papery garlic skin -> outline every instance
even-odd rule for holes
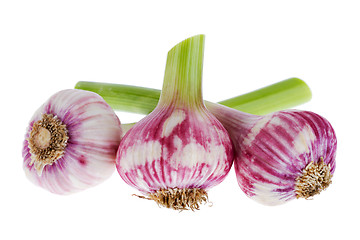
[[[109,178],[115,169],[115,158],[117,149],[121,139],[121,132],[120,121],[109,105],[97,94],[87,91],[70,89],[61,91],[53,95],[37,110],[31,119],[28,127],[23,145],[23,167],[26,175],[31,182],[53,193],[60,194],[68,194],[80,191],[100,183]],[[61,157],[51,164],[36,165],[34,162],[34,156],[29,146],[29,137],[35,123],[39,122],[43,118],[44,114],[52,116],[59,120],[66,126],[68,139],[67,138],[65,149]]]
[[[204,109],[200,112],[194,112],[178,109],[158,108],[131,128],[121,141],[117,157],[117,168],[120,175],[127,183],[137,189],[145,195],[156,192],[157,190],[174,188],[183,189],[193,188],[208,189],[222,182],[228,173],[231,167],[233,159],[232,146],[228,134],[218,120]]]
[[[219,119],[230,134],[234,146],[235,154],[234,165],[238,183],[240,187],[247,196],[265,205],[278,205],[299,197],[309,198],[323,190],[331,183],[331,178],[335,170],[335,160],[337,144],[335,133],[330,123],[324,118],[312,112],[295,110],[286,110],[263,116],[257,116],[240,112],[220,105],[212,104],[209,108],[214,115]],[[315,172],[305,184],[306,186],[299,187],[299,180],[311,165],[318,166],[320,172]],[[323,179],[319,175],[325,175]],[[318,186],[310,186],[316,184]]]

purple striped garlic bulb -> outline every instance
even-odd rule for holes
[[[310,198],[319,193],[330,185],[335,169],[335,160],[337,141],[333,128],[326,119],[312,112],[295,110],[285,110],[262,116],[258,116],[245,113],[216,104],[210,104],[206,106],[220,121],[228,131],[234,146],[235,156],[234,162],[237,179],[239,186],[248,197],[266,205],[278,205],[297,198]]]
[[[109,177],[115,169],[115,162],[116,152],[120,142],[121,136],[121,132],[120,121],[111,108],[98,94],[89,91],[68,89],[58,92],[49,98],[35,113],[32,117],[26,133],[25,140],[23,146],[23,168],[29,180],[35,184],[51,192],[59,194],[67,194],[79,191],[98,184],[102,182]]]
[[[166,68],[163,87],[159,103],[151,113],[136,124],[124,135],[119,147],[116,162],[119,174],[126,183],[140,191],[144,196],[140,197],[156,201],[158,205],[177,210],[193,209],[199,209],[199,204],[207,202],[207,190],[223,181],[232,166],[233,158],[232,145],[228,133],[222,125],[205,107],[202,98],[201,83],[204,36],[198,35],[182,42],[169,51]]]

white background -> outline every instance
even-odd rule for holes
[[[0,2],[0,53],[1,107],[0,220],[0,239],[207,239],[316,239],[334,237],[359,239],[359,219],[360,211],[358,194],[360,164],[359,143],[359,90],[358,83],[360,79],[360,8],[355,1],[288,1],[158,1],[154,0],[148,1],[26,1],[7,0]],[[337,167],[331,187],[311,200],[295,200],[277,207],[263,206],[246,197],[237,185],[233,168],[224,183],[208,191],[213,207],[204,206],[197,212],[178,212],[158,207],[155,203],[131,196],[136,190],[125,184],[116,172],[104,183],[88,190],[69,196],[54,195],[30,183],[23,174],[21,152],[23,139],[28,122],[34,111],[50,96],[60,90],[73,87],[77,81],[100,81],[161,88],[167,52],[171,47],[188,37],[200,33],[206,34],[203,82],[203,95],[206,100],[217,101],[232,97],[292,77],[300,77],[310,86],[314,98],[309,102],[296,108],[318,112],[332,123],[338,137]],[[139,119],[143,116],[117,113],[123,123]]]

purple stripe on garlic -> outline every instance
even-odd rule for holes
[[[79,191],[98,184],[108,178],[113,172],[115,168],[115,159],[116,153],[121,137],[120,121],[107,103],[97,94],[91,92],[80,90],[64,90],[55,94],[46,101],[35,113],[31,119],[25,138],[23,149],[23,167],[27,177],[35,184],[57,194],[67,194]]]
[[[309,111],[289,110],[281,111],[263,116],[255,116],[215,104],[208,104],[208,108],[221,122],[228,131],[233,142],[235,153],[234,165],[237,178],[240,187],[247,196],[265,205],[278,205],[296,198],[310,198],[319,193],[330,185],[332,176],[335,170],[335,161],[337,142],[334,130],[328,121],[319,115]]]

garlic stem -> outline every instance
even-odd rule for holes
[[[220,104],[240,111],[257,115],[264,115],[269,113],[294,107],[303,104],[311,99],[311,93],[310,89],[306,83],[302,80],[298,78],[290,78],[276,83],[259,89],[248,93],[225,100],[218,102]]]
[[[290,108],[305,103],[311,99],[311,91],[307,84],[302,80],[298,78],[290,78],[276,83],[251,92],[218,102],[222,105],[245,112],[258,115],[263,115],[280,110]],[[148,115],[156,106],[160,97],[160,90],[149,88],[119,84],[79,81],[74,88],[91,91],[99,94],[114,110]],[[204,105],[207,105],[206,100]]]
[[[75,89],[81,89],[91,91],[97,93],[115,110],[119,111],[135,113],[147,115],[157,106],[160,96],[161,91],[157,89],[147,88],[143,87],[120,84],[105,83],[99,82],[94,82],[80,81],[76,84]]]
[[[160,97],[159,104],[160,106],[172,104],[176,104],[176,107],[190,107],[203,106],[201,83],[202,75],[205,35],[199,35],[187,39],[173,47],[168,53],[164,79],[163,90]],[[192,106],[188,106],[190,102]]]

